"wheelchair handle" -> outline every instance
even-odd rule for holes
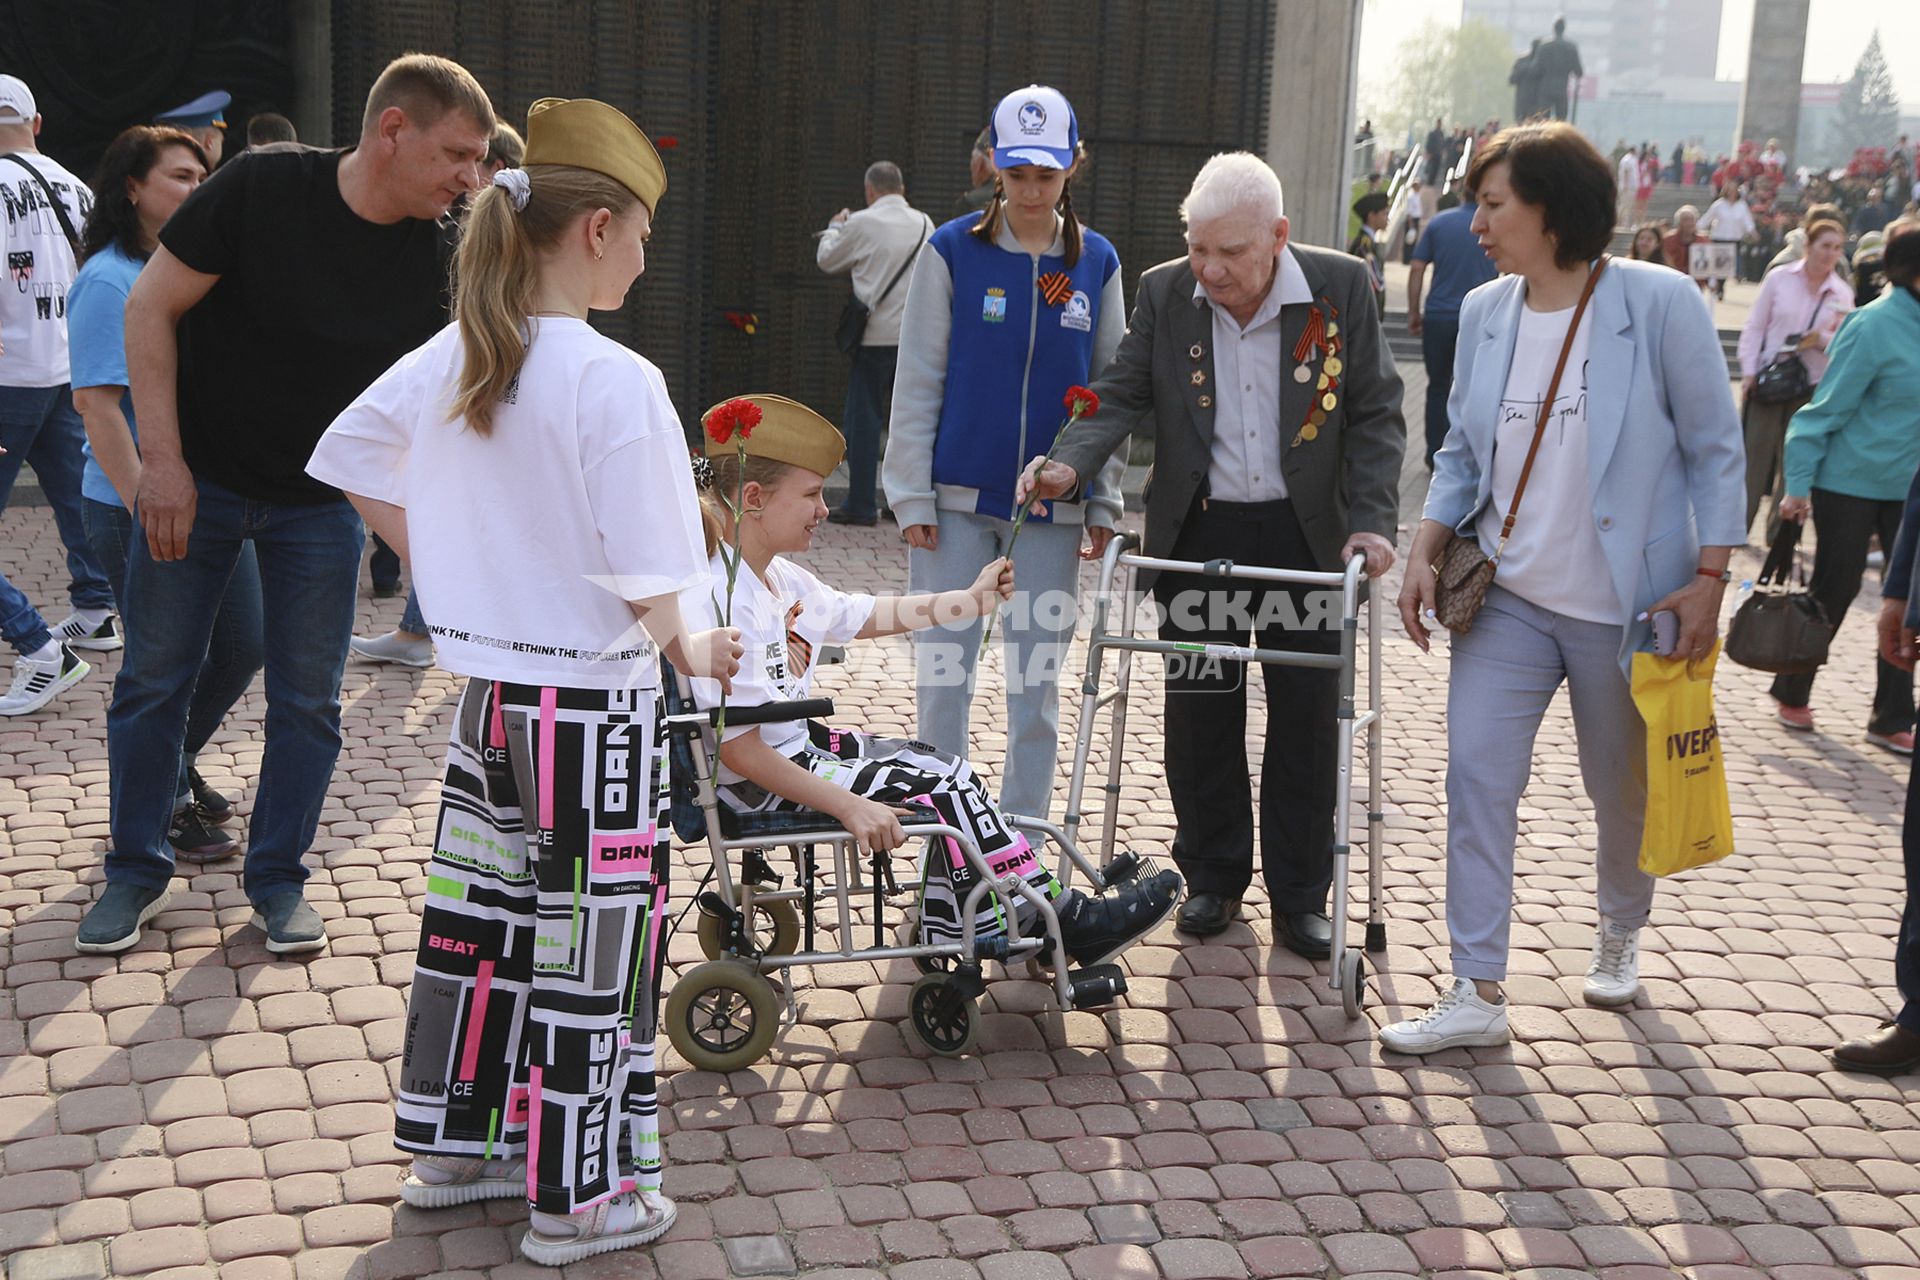
[[[729,726],[787,722],[832,716],[836,710],[831,698],[813,698],[801,700],[774,702],[752,706],[727,706],[726,717]],[[709,724],[714,724],[721,710],[716,707],[703,712]]]

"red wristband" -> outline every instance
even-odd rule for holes
[[[1724,583],[1731,580],[1731,570],[1715,571],[1704,568],[1696,568],[1696,575],[1711,578]]]

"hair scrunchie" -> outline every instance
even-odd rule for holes
[[[515,211],[523,211],[531,198],[531,184],[529,174],[522,168],[502,168],[493,175],[492,184],[506,191]]]

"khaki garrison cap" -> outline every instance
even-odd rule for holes
[[[735,400],[747,401],[760,409],[763,417],[745,442],[745,454],[794,465],[824,477],[829,476],[844,458],[846,445],[843,436],[829,421],[801,403],[779,395],[760,393],[729,398],[702,415],[703,429],[716,410]],[[702,430],[707,457],[731,456],[737,451],[736,437],[721,444],[708,431]]]
[[[528,110],[524,166],[563,165],[596,171],[623,183],[654,214],[667,184],[664,166],[652,143],[634,122],[616,108],[594,99],[543,98],[534,102]]]

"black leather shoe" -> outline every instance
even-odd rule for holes
[[[1890,1076],[1920,1069],[1920,1034],[1894,1023],[1889,1023],[1878,1031],[1843,1044],[1831,1052],[1834,1063],[1840,1070],[1863,1072]]]
[[[859,518],[848,513],[843,509],[834,509],[829,512],[827,519],[830,523],[863,527],[875,527],[878,522],[877,516],[873,517]]]
[[[1215,936],[1223,932],[1240,916],[1241,900],[1210,893],[1197,893],[1190,896],[1178,912],[1177,927],[1180,931],[1201,937]]]
[[[1313,912],[1277,914],[1274,921],[1276,942],[1304,958],[1318,960],[1330,956],[1332,935],[1330,919],[1324,914]]]

